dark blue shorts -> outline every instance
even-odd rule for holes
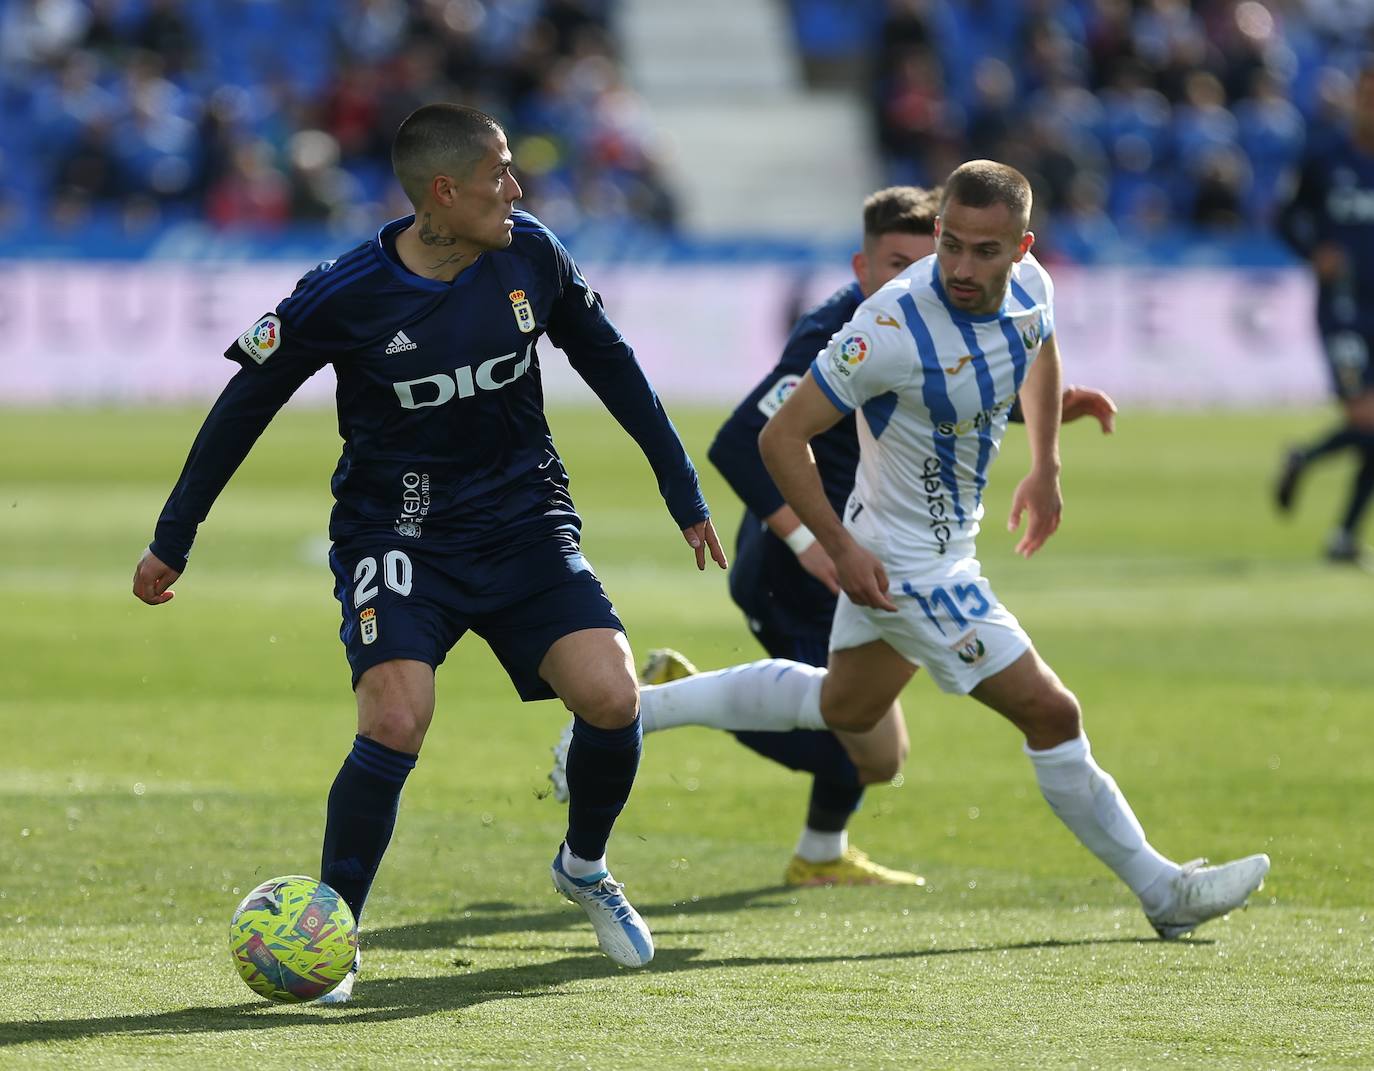
[[[790,633],[777,630],[754,618],[747,618],[748,625],[755,638],[771,657],[801,662],[824,669],[828,662],[829,633]]]
[[[1374,335],[1360,330],[1331,330],[1323,333],[1323,347],[1334,389],[1338,397],[1344,400],[1351,400],[1374,389],[1374,360],[1370,359],[1374,351]]]
[[[335,544],[329,556],[343,616],[340,634],[351,668],[354,688],[367,668],[392,659],[413,659],[437,668],[468,629],[484,639],[500,661],[524,702],[556,697],[537,670],[551,646],[561,637],[584,629],[609,628],[624,632],[623,626],[571,530],[561,529],[533,541],[476,552],[443,552],[399,536],[368,543]]]

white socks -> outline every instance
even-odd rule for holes
[[[821,832],[805,826],[794,853],[809,863],[820,863],[836,861],[844,854],[848,845],[846,829],[835,832]]]
[[[820,712],[820,692],[825,670],[802,663],[779,659],[767,659],[718,671],[701,673],[663,685],[646,686],[641,689],[641,724],[644,733],[688,725],[699,725],[731,731],[782,731],[827,728]]]
[[[1110,868],[1140,897],[1148,915],[1164,909],[1172,892],[1170,879],[1181,869],[1150,846],[1139,823],[1112,777],[1095,764],[1085,735],[1046,750],[1038,751],[1024,748],[1033,765],[1042,794],[1056,814],[1089,850]]]
[[[596,860],[585,860],[571,852],[565,843],[561,849],[561,866],[568,875],[579,880],[584,880],[607,870],[605,855]]]

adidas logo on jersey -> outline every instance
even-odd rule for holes
[[[385,350],[386,355],[393,355],[398,353],[417,349],[418,345],[408,338],[404,331],[398,331]]]

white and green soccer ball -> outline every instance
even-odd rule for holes
[[[332,990],[345,978],[353,964],[358,946],[357,926],[349,906],[330,886],[306,876],[294,875],[271,879],[251,891],[236,908],[230,924],[230,948],[238,973],[253,991],[273,1001],[293,1003],[313,1000]]]

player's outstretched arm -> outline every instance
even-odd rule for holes
[[[1112,398],[1103,391],[1092,388],[1071,385],[1064,388],[1062,399],[1062,423],[1070,423],[1085,417],[1092,417],[1098,421],[1103,434],[1112,434],[1118,408]]]
[[[808,527],[833,561],[839,586],[855,604],[893,611],[897,610],[887,594],[888,579],[880,560],[853,539],[827,499],[810,446],[810,440],[839,421],[843,415],[819,388],[810,370],[759,435],[759,449],[772,478],[803,525]]]
[[[181,573],[167,565],[149,549],[144,552],[135,569],[132,586],[133,594],[148,605],[160,605],[171,600],[176,594],[170,587],[179,577]]]
[[[1060,467],[1058,439],[1061,416],[1061,370],[1056,338],[1052,335],[1042,343],[1041,351],[1026,378],[1021,394],[1032,461],[1031,468],[1014,493],[1007,529],[1014,533],[1019,527],[1024,514],[1027,518],[1026,530],[1016,546],[1016,553],[1028,558],[1038,550],[1058,528],[1062,513],[1062,496],[1059,483]]]

